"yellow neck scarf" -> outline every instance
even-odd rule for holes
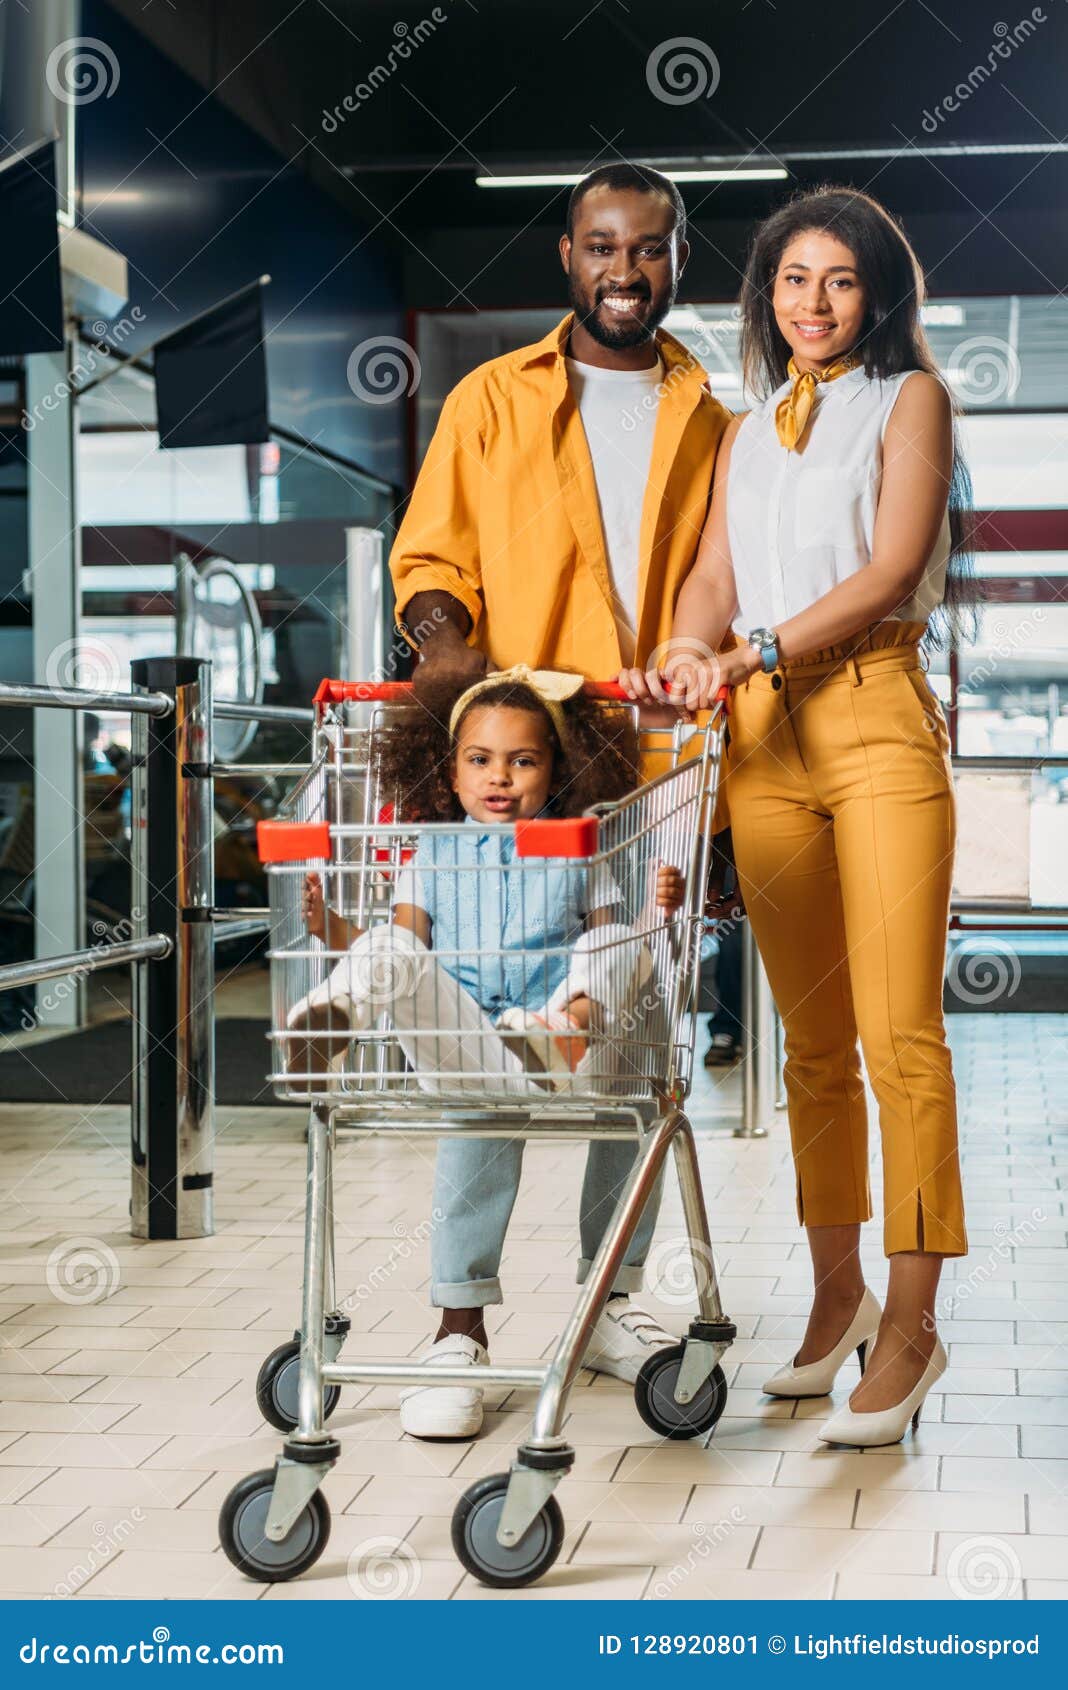
[[[795,449],[803,438],[811,415],[817,384],[832,381],[856,367],[860,361],[855,356],[849,355],[833,363],[820,373],[800,370],[792,356],[788,362],[787,373],[793,383],[791,390],[776,408],[775,419],[776,432],[780,443],[789,450]]]

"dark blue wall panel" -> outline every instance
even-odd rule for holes
[[[139,305],[146,319],[123,348],[133,350],[169,331],[262,272],[274,277],[265,297],[272,422],[318,441],[396,484],[404,479],[405,400],[371,405],[356,399],[345,376],[351,351],[369,338],[404,335],[399,266],[378,235],[317,189],[296,165],[286,163],[241,122],[157,51],[100,0],[85,0],[82,33],[105,41],[115,54],[120,73],[114,91],[77,108],[81,219],[88,230],[122,251],[130,262],[130,305]]]

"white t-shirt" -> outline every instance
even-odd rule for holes
[[[571,386],[577,402],[593,464],[623,663],[633,662],[638,605],[639,547],[642,510],[649,472],[663,370],[661,359],[649,369],[635,371],[606,369],[566,359]]]

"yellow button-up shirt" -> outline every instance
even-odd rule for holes
[[[461,381],[447,398],[389,560],[400,617],[415,593],[443,589],[464,605],[473,620],[469,640],[487,653],[492,668],[521,663],[582,673],[593,679],[614,678],[622,663],[613,604],[612,586],[591,456],[565,364],[571,315],[540,342],[486,362]],[[670,635],[676,597],[692,564],[705,520],[717,447],[731,415],[708,389],[706,372],[676,339],[662,330],[655,336],[664,367],[640,529],[636,661],[641,664]]]

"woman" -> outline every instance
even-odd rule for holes
[[[787,1087],[799,1209],[813,1260],[815,1297],[801,1349],[764,1387],[773,1396],[825,1395],[849,1353],[858,1350],[863,1377],[849,1400],[820,1430],[823,1440],[866,1446],[898,1442],[947,1365],[934,1320],[942,1258],[966,1253],[952,1068],[940,1009],[954,839],[954,805],[947,728],[920,666],[919,643],[925,633],[941,638],[962,598],[968,478],[955,445],[952,404],[921,331],[922,274],[902,231],[876,200],[834,187],[802,196],[775,212],[756,233],[742,289],[742,347],[747,387],[771,392],[750,414],[734,419],[721,445],[708,520],[695,567],[680,592],[665,679],[677,704],[703,709],[724,680],[733,687],[724,783],[739,883],[785,1030]],[[865,1286],[859,1254],[860,1224],[871,1216],[864,1092],[857,1050],[858,1034],[881,1118],[889,1285],[885,1310]],[[623,678],[633,697],[664,701],[659,677],[629,670]]]

